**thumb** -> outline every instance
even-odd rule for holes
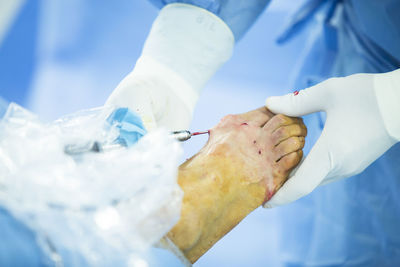
[[[322,102],[325,98],[323,94],[327,90],[321,90],[324,88],[318,88],[324,84],[320,84],[315,86],[299,91],[282,96],[275,96],[267,98],[266,103],[266,107],[273,112],[277,114],[284,114],[284,115],[296,117],[323,110]]]
[[[321,181],[327,176],[331,169],[331,163],[329,153],[325,144],[323,136],[322,135],[305,159],[300,165],[292,177],[291,176],[271,199],[271,200],[264,204],[264,208],[270,208],[290,203],[312,192],[316,187],[320,185]]]

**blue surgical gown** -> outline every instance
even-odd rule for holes
[[[174,3],[178,3],[191,4],[205,9],[215,14],[221,18],[230,28],[234,34],[236,40],[239,40],[246,32],[256,20],[258,16],[262,13],[265,8],[270,1],[268,0],[149,0],[153,3],[160,8],[168,4]]]
[[[294,203],[280,208],[280,217],[283,230],[281,240],[280,257],[284,266],[400,266],[400,178],[400,145],[396,145],[359,175],[317,189],[310,195]],[[307,42],[303,49],[304,57],[303,62],[296,70],[298,78],[292,88],[300,89],[307,87],[333,76],[344,76],[356,73],[381,73],[400,68],[400,1],[396,0],[350,0],[346,1],[328,0],[311,0],[306,2],[292,18],[287,29],[277,41],[284,44],[300,34],[307,34]],[[241,38],[269,1],[245,0],[151,0],[160,6],[175,2],[192,4],[206,9],[219,16],[229,25],[237,40]],[[324,114],[314,114],[305,118],[309,129],[308,148],[319,136],[323,127]]]

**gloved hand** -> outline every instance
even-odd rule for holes
[[[319,111],[325,111],[327,116],[325,125],[320,137],[304,161],[289,179],[270,201],[266,203],[265,207],[272,207],[282,205],[293,201],[312,192],[317,186],[358,174],[379,157],[400,139],[400,69],[389,73],[381,74],[357,74],[342,78],[333,78],[301,91],[297,95],[291,94],[279,97],[271,97],[267,99],[266,105],[273,113],[280,113],[290,116],[300,116]]]
[[[156,126],[162,126],[172,130],[180,130],[185,129],[189,126],[194,108],[201,90],[205,84],[224,62],[230,58],[234,47],[234,36],[228,26],[219,18],[207,10],[192,5],[182,4],[169,4],[161,10],[153,25],[145,44],[141,55],[133,71],[122,81],[107,100],[106,104],[121,107],[127,107],[140,114],[147,129],[150,130]]]

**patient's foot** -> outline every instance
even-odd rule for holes
[[[242,182],[249,183],[260,183],[265,187],[266,191],[265,200],[269,200],[272,196],[283,184],[286,180],[291,170],[298,164],[302,157],[302,149],[304,145],[307,129],[300,118],[293,118],[282,115],[273,116],[264,108],[239,115],[229,115],[223,118],[219,124],[210,130],[210,137],[208,142],[202,150],[200,154],[207,157],[224,155],[223,161],[230,161],[235,163],[238,168],[240,166]],[[227,162],[221,162],[223,165]]]
[[[210,139],[200,152],[180,167],[179,176],[179,182],[185,193],[182,210],[181,219],[168,235],[181,249],[190,261],[194,262],[247,215],[266,201],[279,189],[286,180],[290,172],[300,161],[302,157],[302,150],[307,130],[301,119],[288,117],[281,115],[274,115],[264,108],[239,115],[231,115],[224,117],[218,125],[210,130]]]

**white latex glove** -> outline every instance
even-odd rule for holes
[[[122,107],[128,107],[140,114],[147,129],[150,130],[156,126],[162,126],[172,130],[178,130],[187,129],[190,123],[193,111],[201,90],[205,84],[218,69],[225,62],[231,57],[234,45],[234,36],[230,29],[220,18],[204,9],[192,5],[182,4],[170,4],[163,8],[154,23],[144,46],[141,56],[137,62],[134,69],[118,86],[107,100],[106,104]]]
[[[400,69],[389,73],[381,74],[358,74],[342,78],[332,78],[312,87],[300,91],[298,95],[291,94],[280,97],[271,97],[267,99],[266,105],[273,113],[280,113],[290,116],[300,116],[319,111],[325,111],[327,115],[326,123],[320,137],[305,159],[294,173],[270,201],[266,203],[265,207],[274,207],[292,202],[310,193],[318,186],[343,178],[352,176],[361,172],[384,153],[400,139]]]

